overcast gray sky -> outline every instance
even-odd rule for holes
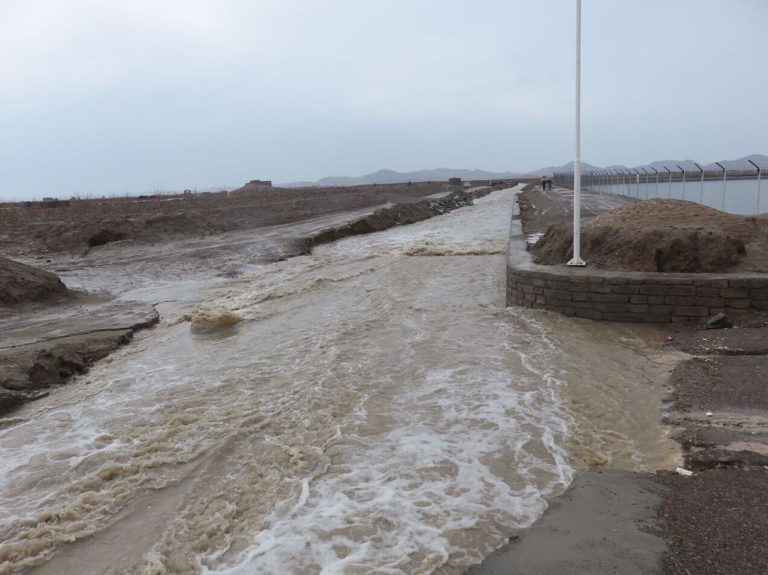
[[[239,185],[255,177],[279,182],[316,179],[328,175],[361,175],[384,167],[401,171],[438,167],[528,170],[569,161],[573,156],[574,0],[0,0],[0,198],[20,199],[50,195],[137,193],[184,188]],[[583,0],[583,159],[592,163],[636,165],[658,159],[691,158],[706,162],[768,151],[767,87],[768,0]]]

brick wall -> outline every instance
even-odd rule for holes
[[[588,267],[544,266],[533,264],[525,253],[525,257],[509,258],[507,270],[507,305],[512,305],[553,310],[567,315],[599,320],[660,323],[692,320],[735,309],[749,309],[768,310],[768,274],[751,273],[727,274],[701,274],[622,272],[606,271]]]

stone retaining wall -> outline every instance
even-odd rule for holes
[[[751,273],[718,274],[619,272],[602,270],[590,267],[546,266],[534,264],[525,249],[525,238],[519,234],[510,239],[508,256],[506,301],[509,306],[514,305],[552,310],[567,315],[599,320],[634,322],[662,323],[694,320],[736,309],[768,310],[768,274]]]
[[[661,323],[701,318],[735,309],[749,309],[768,310],[768,279],[763,275],[731,274],[672,274],[629,272],[623,273],[598,270],[577,270],[563,266],[535,266],[536,270],[507,267],[507,304],[554,310],[567,315],[600,320]]]

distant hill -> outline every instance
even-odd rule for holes
[[[552,166],[526,173],[531,176],[546,176],[551,175],[556,172],[572,172],[573,168],[574,162],[569,162],[560,166]],[[600,168],[586,162],[581,162],[581,168],[582,172],[601,169]]]
[[[337,176],[325,177],[314,182],[309,181],[282,183],[282,187],[297,187],[314,186],[323,187],[399,183],[409,182],[444,181],[451,177],[459,177],[465,180],[488,180],[546,176],[558,172],[569,172],[573,170],[573,161],[559,166],[551,166],[527,172],[495,172],[478,169],[461,169],[441,168],[404,172],[386,169],[361,176]],[[729,169],[754,169],[747,160],[751,160],[768,171],[768,155],[755,154],[735,160],[726,160],[719,162]],[[674,171],[679,171],[678,165],[688,171],[697,171],[694,160],[661,160],[633,167],[637,169],[644,168],[654,168],[661,171],[666,167]],[[586,172],[604,169],[630,168],[628,166],[614,165],[603,168],[582,161],[582,172]],[[701,166],[707,170],[718,170],[715,163]]]
[[[465,180],[479,180],[502,179],[521,177],[526,174],[519,172],[494,172],[477,169],[460,169],[438,168],[436,169],[427,169],[409,172],[400,172],[387,169],[383,169],[376,172],[357,177],[339,176],[325,177],[315,182],[293,182],[281,184],[286,187],[315,186],[345,186],[368,185],[375,183],[380,184],[401,183],[408,182],[445,181],[451,177],[459,177]]]

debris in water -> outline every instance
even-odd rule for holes
[[[199,309],[191,316],[191,332],[204,334],[220,332],[230,330],[244,319],[241,316],[229,310],[221,308]]]

